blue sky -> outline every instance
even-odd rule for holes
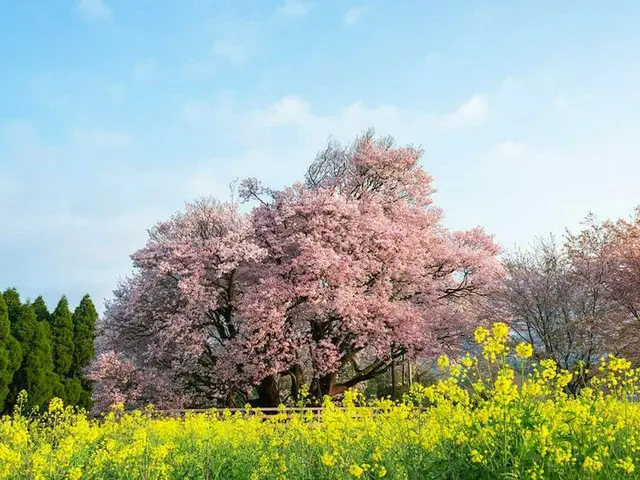
[[[228,184],[237,177],[257,176],[276,188],[300,179],[306,166],[331,134],[344,142],[368,127],[425,148],[424,164],[434,177],[448,226],[456,229],[484,225],[506,248],[529,243],[536,236],[575,227],[590,210],[602,218],[628,216],[640,201],[640,29],[640,3],[633,1],[432,1],[180,0],[24,0],[0,5],[0,231],[0,287],[16,286],[26,298],[42,293],[51,305],[65,292],[75,304],[86,291],[100,304],[130,268],[129,254],[144,244],[147,228],[200,195],[228,196]]]

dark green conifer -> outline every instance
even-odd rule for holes
[[[74,352],[72,369],[72,373],[79,382],[81,388],[78,393],[76,386],[71,384],[67,387],[68,393],[68,401],[71,402],[77,392],[79,396],[75,403],[88,410],[91,406],[91,401],[92,387],[91,382],[85,377],[84,370],[95,355],[94,344],[96,323],[98,318],[98,313],[88,293],[82,299],[80,303],[74,312],[72,317],[74,329]]]
[[[19,294],[15,288],[8,288],[3,294],[5,302],[7,307],[9,319],[11,325],[15,324],[21,314],[21,307],[22,305]]]
[[[51,315],[44,300],[42,296],[38,296],[33,303],[33,307],[36,314],[37,319],[42,322],[51,323]]]
[[[7,398],[9,395],[10,387],[15,373],[20,366],[22,355],[21,348],[18,341],[11,335],[8,309],[3,295],[0,295],[0,412],[5,410]]]
[[[74,328],[71,314],[66,296],[62,296],[51,317],[51,331],[53,346],[53,356],[54,370],[58,375],[61,381],[63,381],[70,376],[73,363],[74,347]]]
[[[14,325],[15,336],[20,344],[23,354],[21,365],[14,375],[10,390],[9,398],[11,405],[15,402],[20,391],[24,390],[28,392],[27,408],[38,406],[44,408],[52,397],[60,384],[54,369],[52,358],[52,348],[47,334],[45,325],[37,320],[36,314],[32,305],[28,304],[21,307],[19,316]]]

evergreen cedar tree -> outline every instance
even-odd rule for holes
[[[92,383],[85,374],[85,369],[95,355],[94,344],[94,337],[98,314],[94,305],[89,295],[85,295],[75,310],[72,317],[74,345],[73,361],[70,373],[72,376],[72,382],[67,389],[67,396],[77,405],[88,410],[92,404]]]
[[[390,138],[376,138],[369,131],[346,148],[332,142],[310,167],[305,181],[280,191],[269,191],[253,178],[242,182],[240,198],[257,202],[251,215],[243,215],[235,202],[221,203],[210,199],[200,200],[151,229],[146,247],[131,255],[137,272],[115,291],[99,327],[98,356],[91,369],[97,409],[118,401],[134,407],[150,401],[159,407],[231,405],[249,400],[260,406],[275,406],[286,398],[295,399],[304,385],[316,399],[336,394],[385,372],[396,358],[430,356],[459,346],[481,320],[486,296],[500,280],[503,271],[496,257],[499,248],[481,228],[453,232],[443,227],[441,211],[432,204],[432,179],[418,163],[423,152],[413,147],[397,147]]]
[[[13,334],[20,344],[23,353],[20,367],[14,374],[10,390],[9,400],[10,404],[15,404],[19,394],[23,389],[29,393],[26,405],[28,409],[36,406],[43,407],[60,389],[60,382],[54,371],[54,366],[52,358],[52,345],[45,325],[38,321],[33,307],[30,303],[20,306],[19,315],[12,327]]]
[[[15,288],[10,288],[5,291],[3,295],[7,308],[9,319],[11,326],[15,325],[21,314],[21,306],[22,306],[19,294]]]
[[[51,321],[51,315],[44,300],[42,296],[38,296],[34,301],[32,305],[33,305],[34,311],[38,320],[46,324],[50,325]]]
[[[2,294],[0,294],[0,413],[4,410],[8,395],[9,395],[11,382],[15,373],[19,367],[21,362],[22,354],[19,342],[12,336],[10,327],[9,314],[6,303]]]
[[[59,381],[60,389],[54,393],[68,404],[77,405],[79,401],[82,389],[79,379],[73,377],[72,372],[75,342],[74,341],[74,328],[72,316],[66,296],[62,296],[50,318],[51,333],[53,342],[53,353],[54,369]]]
[[[84,370],[93,355],[93,343],[97,313],[88,295],[83,298],[72,318],[68,310],[68,302],[64,296],[52,316],[41,296],[32,303],[22,304],[18,292],[14,289],[8,289],[0,297],[0,412],[10,412],[17,401],[20,391],[25,390],[28,394],[26,407],[45,407],[51,398],[55,396],[62,398],[67,404],[79,406],[86,409],[91,408],[91,383],[84,374]],[[74,352],[71,358],[71,366],[59,361],[60,352],[69,352],[69,344]],[[71,343],[67,331],[71,318]],[[56,344],[56,339],[60,339],[63,343],[62,347]],[[56,364],[61,366],[61,370],[56,369]]]

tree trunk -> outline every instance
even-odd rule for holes
[[[320,404],[326,395],[332,397],[342,394],[353,386],[352,385],[342,384],[336,384],[336,374],[332,373],[321,377],[319,380],[315,379],[312,383],[310,390],[312,394],[319,396],[318,401]]]
[[[265,377],[257,387],[258,397],[251,402],[252,406],[265,408],[278,407],[280,403],[280,398],[278,386],[275,376],[271,375],[272,376]]]
[[[304,377],[304,373],[302,368],[299,364],[295,364],[289,372],[291,377],[291,399],[296,402],[300,399],[300,389],[305,383]]]
[[[394,401],[396,398],[396,381],[395,362],[395,358],[392,358],[391,367],[391,384],[392,382],[391,391],[391,397]]]

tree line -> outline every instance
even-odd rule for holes
[[[18,291],[13,287],[0,294],[0,412],[10,412],[18,402],[22,390],[27,393],[25,408],[44,407],[52,397],[61,398],[66,404],[73,405],[89,410],[92,405],[92,382],[85,374],[85,369],[94,356],[94,339],[98,313],[89,295],[85,295],[72,314],[66,296],[62,297],[53,312],[49,312],[44,299],[40,296],[33,301],[22,302]]]

